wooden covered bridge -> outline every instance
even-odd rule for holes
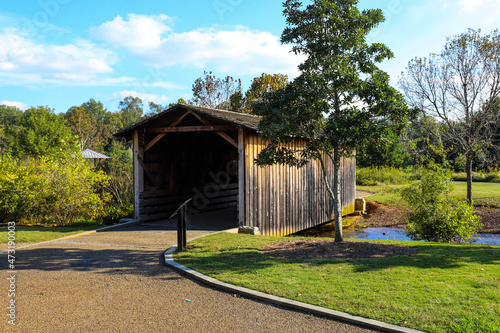
[[[193,198],[191,210],[195,213],[213,210],[234,209],[234,227],[241,226],[258,227],[262,234],[280,236],[291,234],[332,220],[333,206],[322,180],[320,164],[315,160],[301,168],[278,165],[259,167],[254,162],[265,144],[258,132],[259,117],[251,115],[182,104],[178,105],[122,130],[114,135],[133,141],[134,167],[134,216],[142,221],[166,219],[178,205],[188,198]],[[342,198],[344,214],[353,213],[355,203],[355,158],[342,160]],[[307,141],[298,139],[287,145],[296,150],[304,148]],[[327,167],[333,175],[333,165],[328,160]]]

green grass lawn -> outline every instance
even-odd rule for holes
[[[32,243],[41,242],[63,237],[68,236],[82,232],[99,228],[99,226],[93,225],[88,226],[66,227],[34,227],[22,226],[16,227],[16,243]],[[0,243],[8,243],[8,231],[7,227],[0,227]]]
[[[186,266],[223,281],[274,295],[280,296],[389,323],[431,332],[500,332],[500,246],[451,244],[415,242],[375,241],[417,247],[421,253],[410,256],[395,256],[387,258],[347,261],[323,259],[280,259],[261,255],[258,249],[267,243],[290,239],[285,238],[219,233],[194,240],[187,245],[194,246],[187,252],[175,254],[176,261]]]
[[[365,186],[361,186],[357,185],[356,188],[359,190],[377,192],[377,194],[366,198],[372,200],[389,205],[395,206],[404,209],[409,207],[406,204],[401,198],[399,194],[399,190],[407,185],[387,185]],[[473,183],[473,199],[476,205],[482,205],[500,207],[500,185],[496,183]],[[453,190],[450,194],[454,196],[466,197],[466,182],[453,182]]]

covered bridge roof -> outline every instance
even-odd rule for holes
[[[250,130],[257,131],[261,118],[258,116],[235,112],[208,108],[186,104],[178,104],[153,116],[136,123],[117,132],[114,136],[130,138],[135,130],[146,128],[153,124],[179,112],[183,110],[191,111],[200,115],[205,115],[218,120],[246,128]]]

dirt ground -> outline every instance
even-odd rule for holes
[[[268,244],[260,249],[261,253],[265,255],[281,258],[301,258],[305,259],[314,258],[327,258],[345,260],[379,258],[400,255],[409,255],[419,253],[416,249],[409,247],[367,242],[345,241],[339,244],[335,243],[332,239],[326,239],[312,238],[307,240],[302,240],[286,241]],[[354,220],[354,226],[363,227],[380,227],[403,228],[407,226],[405,219],[405,215],[408,211],[374,201],[366,200],[367,204],[367,214]],[[479,207],[475,207],[476,214],[480,216],[480,220],[483,225],[478,232],[484,233],[500,233],[500,208]],[[373,193],[365,191],[357,191],[357,197],[361,197],[368,196]]]
[[[306,259],[323,258],[345,260],[361,259],[380,258],[398,255],[409,255],[418,253],[417,249],[409,247],[394,245],[365,242],[347,241],[336,243],[331,239],[312,238],[307,240],[299,240],[285,241],[268,244],[259,250],[262,254],[274,257],[291,259],[296,258]]]

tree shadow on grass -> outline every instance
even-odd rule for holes
[[[241,274],[254,273],[265,268],[281,264],[281,260],[276,258],[267,257],[260,254],[252,249],[241,249],[237,252],[231,251],[212,252],[204,251],[204,256],[193,256],[180,254],[174,257],[175,261],[187,267],[202,271],[204,273],[209,275],[230,272],[234,274]]]
[[[184,265],[211,274],[215,274],[227,272],[243,274],[252,273],[273,266],[291,264],[309,264],[315,266],[320,266],[334,264],[348,264],[354,266],[354,272],[362,272],[382,270],[397,267],[409,267],[421,269],[449,269],[458,268],[473,263],[484,265],[500,265],[500,252],[498,247],[473,245],[447,245],[432,244],[428,246],[415,245],[421,252],[413,255],[395,256],[383,258],[348,260],[326,259],[290,259],[276,258],[263,255],[253,249],[241,248],[237,251],[219,251],[215,252],[198,250],[201,255],[179,255],[175,260]]]
[[[500,264],[500,252],[498,247],[488,246],[458,244],[454,245],[448,244],[444,245],[434,244],[430,244],[428,246],[418,245],[413,246],[421,251],[419,254],[404,256],[394,256],[380,259],[360,260],[353,261],[356,272],[362,272],[387,269],[395,267],[410,267],[422,269],[450,269],[462,267],[468,264],[473,263],[484,265],[496,265]]]

